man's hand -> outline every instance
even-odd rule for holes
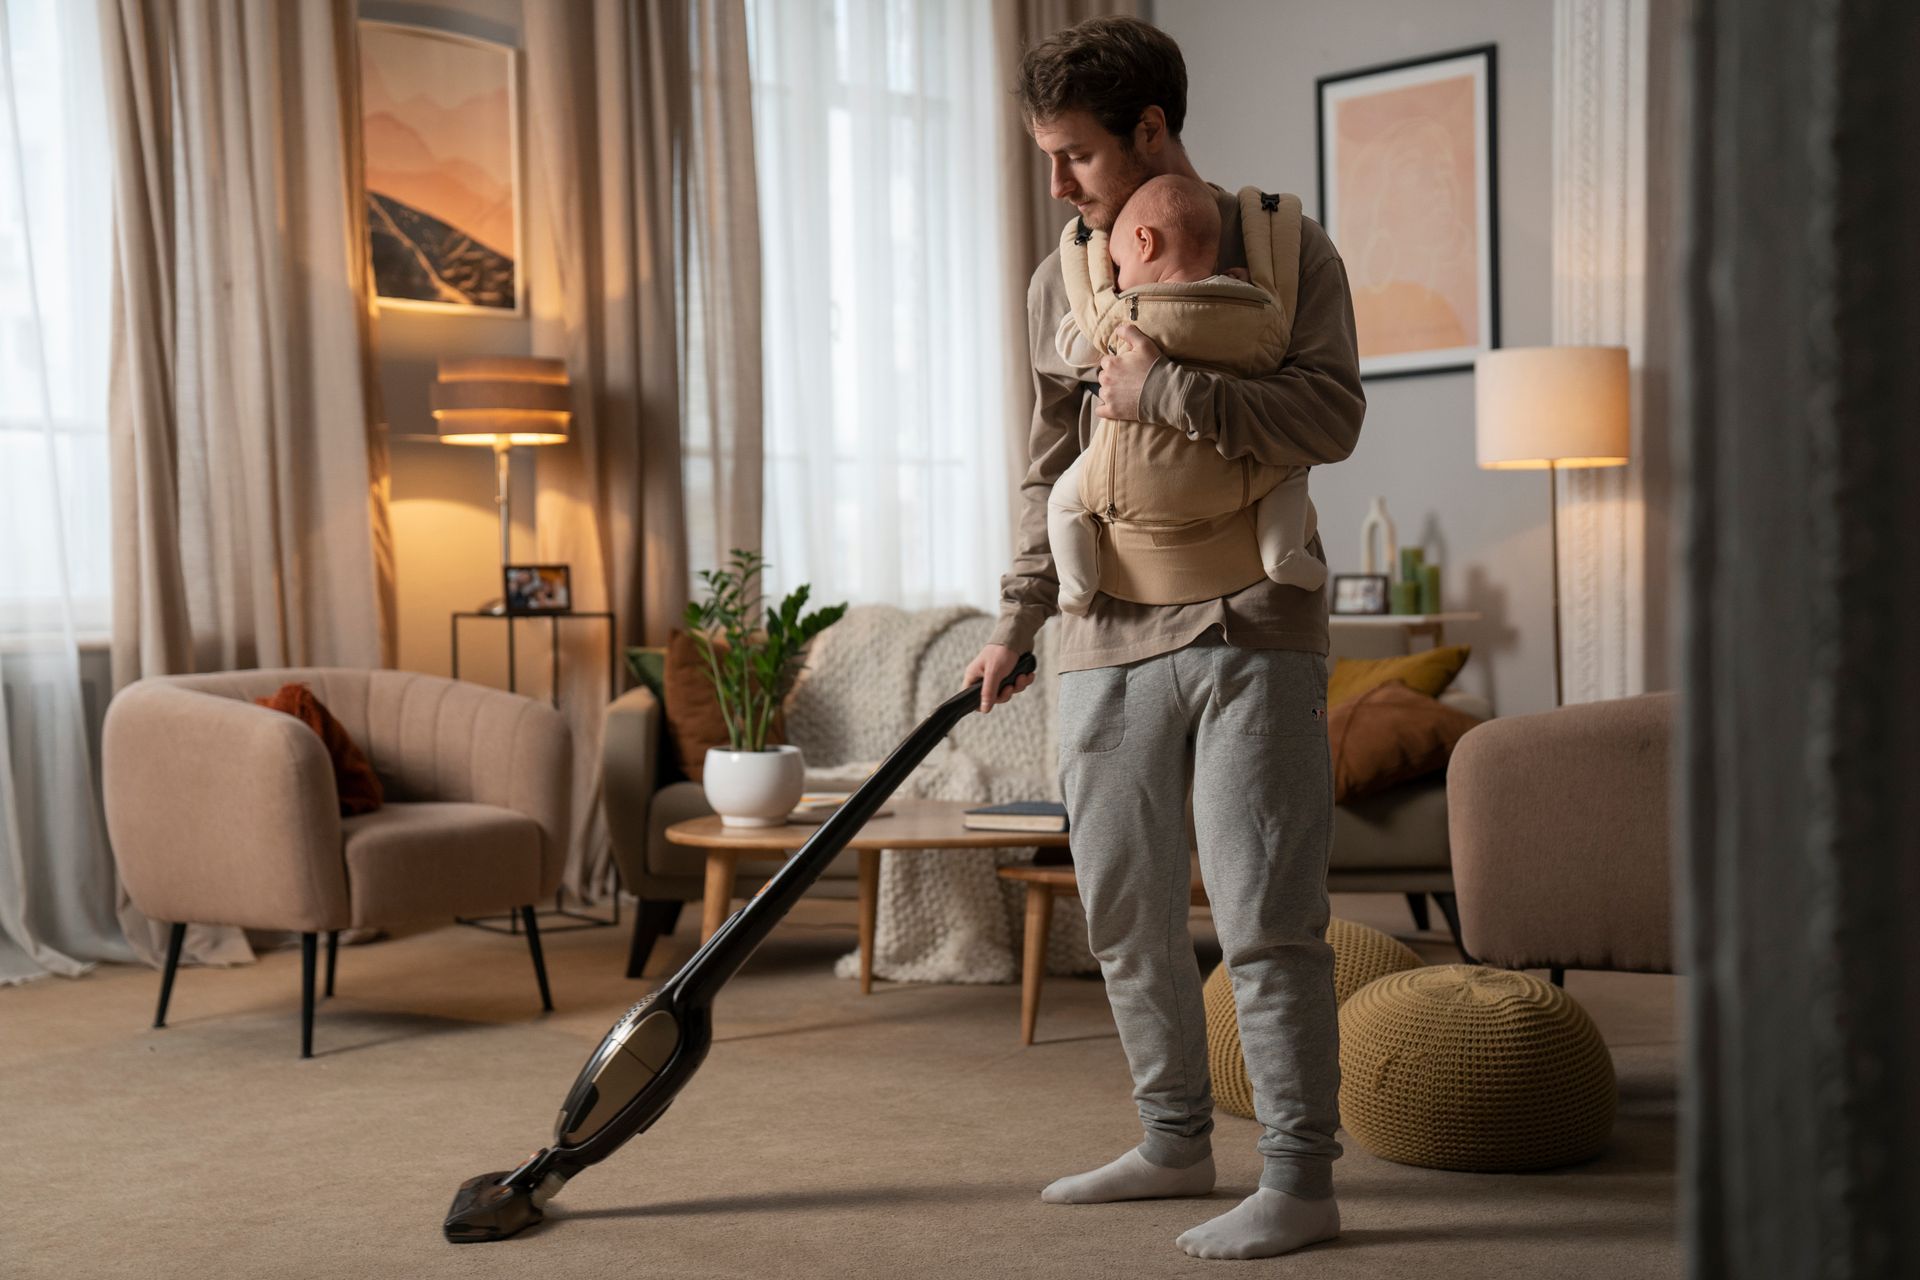
[[[1099,418],[1137,420],[1142,392],[1147,375],[1162,353],[1155,343],[1131,323],[1122,326],[1115,335],[1119,353],[1103,357],[1099,366],[1100,393],[1094,411]]]
[[[1019,659],[1019,654],[1008,646],[988,643],[967,667],[962,684],[964,689],[978,681],[982,682],[981,713],[989,713],[992,705],[1006,702],[1015,694],[1026,689],[1036,677],[1031,673],[1019,678],[1013,687],[1004,692],[996,693]]]

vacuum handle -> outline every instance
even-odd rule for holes
[[[738,969],[805,892],[913,770],[965,716],[979,707],[984,679],[943,701],[875,770],[744,907],[733,913],[668,983],[679,986],[689,1003],[706,1004]],[[1002,692],[1038,667],[1033,654],[1025,651],[998,687]]]

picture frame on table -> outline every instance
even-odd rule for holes
[[[1477,353],[1500,347],[1496,101],[1496,45],[1487,44],[1329,75],[1316,80],[1320,222],[1343,257],[1353,299],[1361,376],[1372,379],[1472,370]]]
[[[514,46],[431,27],[363,18],[359,22],[361,146],[376,304],[382,308],[476,315],[519,316],[525,315],[524,223],[518,51]]]
[[[506,613],[517,616],[570,613],[572,609],[569,566],[563,564],[517,565],[503,565],[503,595]]]
[[[1384,615],[1390,612],[1389,576],[1384,574],[1335,574],[1332,579],[1331,613],[1335,615]]]

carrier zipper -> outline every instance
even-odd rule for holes
[[[1106,512],[1107,519],[1111,521],[1116,517],[1117,511],[1115,501],[1116,496],[1115,461],[1116,444],[1115,439],[1115,424],[1109,420],[1108,426],[1107,471],[1109,495]]]

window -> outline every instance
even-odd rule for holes
[[[755,134],[762,242],[767,592],[774,599],[805,580],[815,602],[884,602],[907,608],[962,602],[994,611],[1009,548],[1003,411],[1007,356],[1001,300],[1001,186],[996,151],[999,101],[988,0],[750,0]]]
[[[82,633],[102,633],[109,627],[111,509],[105,425],[111,256],[111,155],[93,6],[52,0],[6,0],[0,7],[0,634],[57,632],[64,628],[71,599],[73,625]]]

